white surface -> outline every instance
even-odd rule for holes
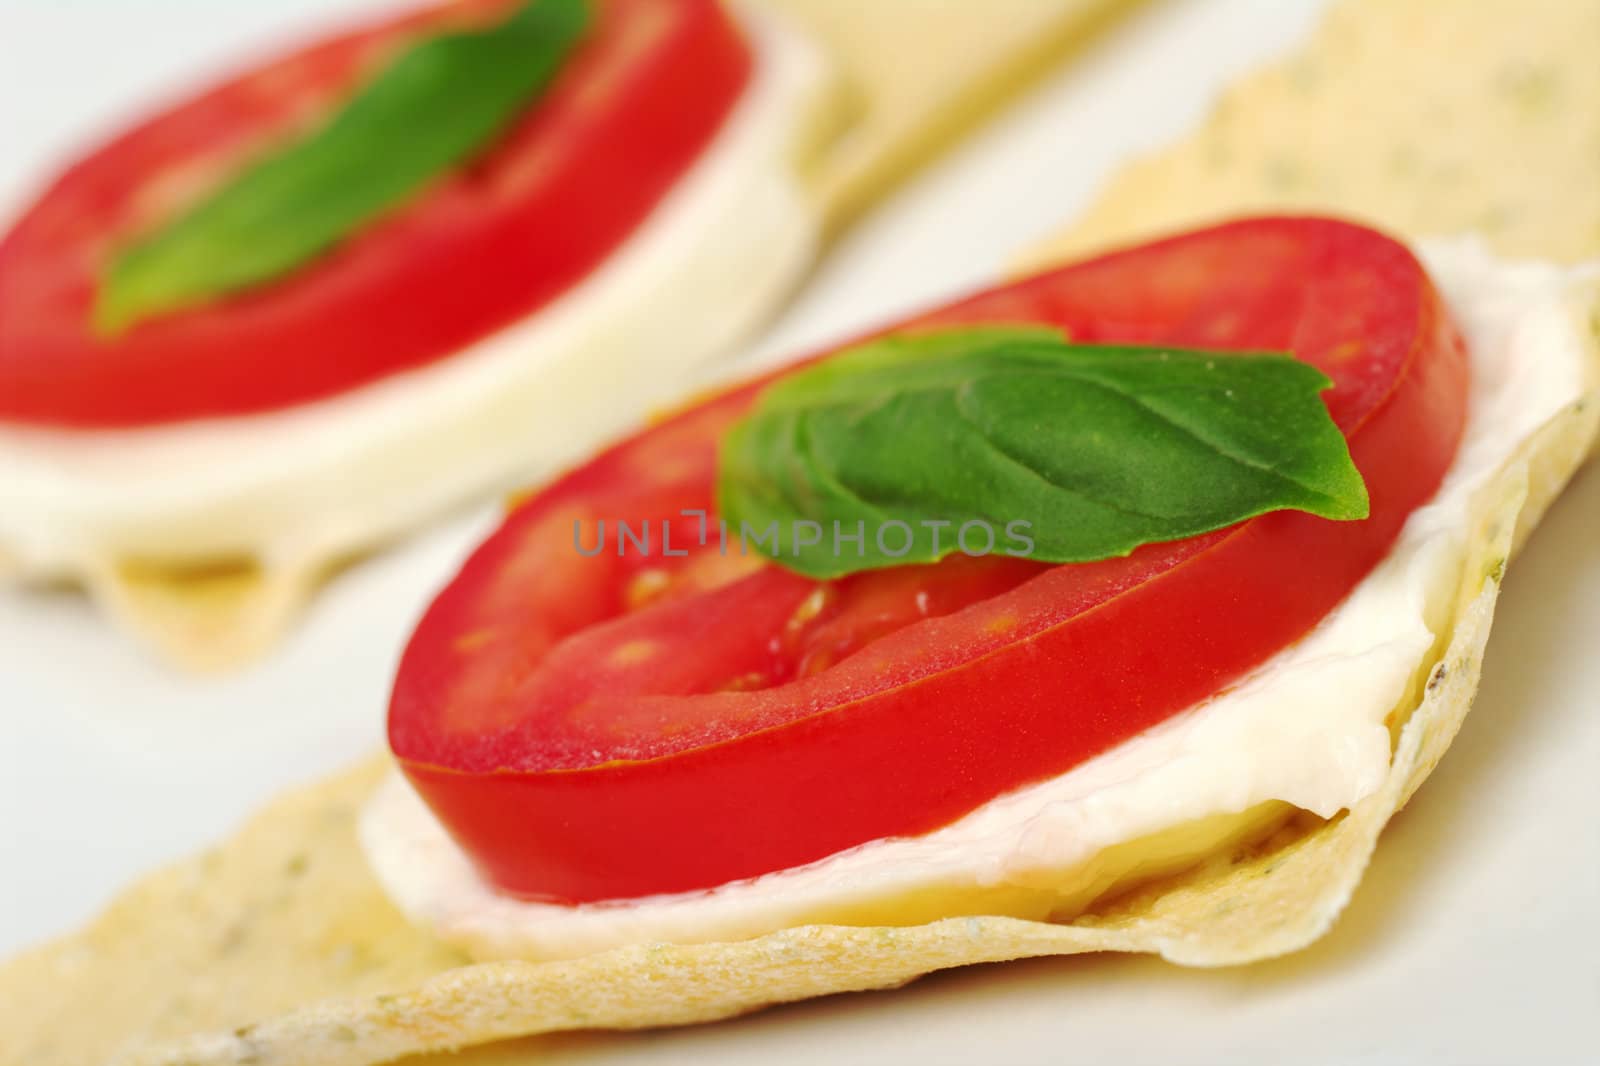
[[[705,1028],[653,1034],[580,1036],[530,1042],[555,1061],[764,1062],[1234,1062],[1405,1063],[1594,1062],[1600,985],[1600,835],[1595,818],[1600,762],[1600,475],[1589,469],[1559,502],[1509,577],[1477,707],[1443,765],[1388,833],[1354,905],[1330,938],[1297,957],[1240,971],[1188,972],[1146,959],[1102,958],[1031,962],[936,976],[898,993],[828,999]],[[213,839],[282,786],[316,777],[378,743],[386,688],[400,642],[426,598],[489,520],[486,514],[456,523],[340,578],[275,658],[238,678],[196,682],[170,676],[103,627],[84,603],[67,595],[0,598],[0,955],[85,920],[126,879]],[[1200,115],[1217,86],[1293,41],[1314,22],[1318,0],[1177,0],[1138,17],[1077,68],[1061,74],[906,190],[838,247],[760,351],[793,352],[992,278],[1015,249],[1067,218],[1122,156],[1167,140]],[[229,55],[320,10],[379,6],[378,0],[0,0],[0,190],[37,177],[44,160],[196,70],[216,69],[219,42]]]

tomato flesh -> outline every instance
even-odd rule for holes
[[[1336,382],[1324,398],[1369,486],[1371,517],[1349,524],[1281,511],[1190,540],[1144,546],[1126,558],[1059,567],[997,556],[870,572],[822,583],[709,546],[699,548],[691,508],[711,510],[716,440],[766,382],[745,384],[623,442],[520,504],[432,604],[407,647],[393,692],[388,737],[406,775],[486,877],[505,892],[534,899],[588,901],[699,889],[805,863],[870,840],[932,831],[1007,790],[1063,772],[1217,691],[1309,631],[1387,552],[1410,512],[1433,495],[1453,457],[1464,425],[1468,371],[1464,348],[1424,271],[1405,247],[1369,229],[1321,218],[1244,220],[1102,257],[977,295],[896,326],[907,331],[966,323],[1049,323],[1079,339],[1236,350],[1287,350],[1323,369]],[[573,524],[619,519],[670,522],[675,555],[576,551]]]
[[[316,400],[440,359],[537,310],[584,277],[640,223],[712,138],[748,80],[753,61],[746,43],[716,0],[596,0],[595,23],[551,86],[486,156],[436,182],[410,204],[346,240],[337,249],[274,283],[198,308],[157,317],[109,340],[94,333],[89,316],[98,282],[111,255],[129,239],[171,217],[255,153],[325,115],[381,60],[423,31],[501,15],[514,0],[464,0],[341,36],[236,78],[131,130],[64,172],[0,242],[0,420],[89,427],[130,426],[263,411]]]

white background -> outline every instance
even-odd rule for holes
[[[699,1030],[630,1036],[580,1035],[532,1044],[560,1061],[776,1061],[1055,1062],[1600,1062],[1600,917],[1600,535],[1600,472],[1588,470],[1558,504],[1510,575],[1475,712],[1444,764],[1389,831],[1353,907],[1326,941],[1292,959],[1236,971],[1192,972],[1138,957],[1037,961],[935,976],[899,993],[836,998]],[[112,633],[76,595],[0,594],[0,956],[79,924],[130,878],[213,840],[280,788],[317,777],[378,745],[391,666],[414,616],[491,519],[488,511],[463,517],[339,578],[284,647],[266,662],[232,678],[196,680],[174,676]],[[1131,19],[1078,65],[1057,75],[908,187],[837,247],[755,355],[787,355],[992,279],[1018,249],[1068,219],[1122,158],[1166,141],[1200,117],[1220,85],[1306,34],[1321,0],[1172,0]],[[0,196],[7,207],[77,145],[191,80],[335,15],[384,6],[381,0],[0,0]]]

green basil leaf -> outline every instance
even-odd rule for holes
[[[885,337],[779,380],[759,397],[752,411],[726,433],[719,453],[718,505],[732,535],[791,569],[818,578],[895,565],[931,562],[955,552],[1014,554],[1050,562],[1084,562],[1126,555],[1142,544],[1188,538],[1275,510],[1294,509],[1340,521],[1365,518],[1369,507],[1365,485],[1319,394],[1332,384],[1317,368],[1286,355],[1072,344],[1046,330],[981,328]]]
[[[332,248],[357,229],[411,198],[430,181],[487,147],[551,80],[590,23],[590,0],[528,0],[504,21],[487,28],[439,33],[410,45],[311,134],[256,161],[186,213],[122,251],[113,261],[98,291],[93,321],[100,332],[111,335],[151,315],[188,307],[276,279]]]

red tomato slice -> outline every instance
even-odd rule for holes
[[[342,100],[373,66],[421,31],[500,14],[513,0],[464,0],[338,37],[243,75],[135,128],[65,171],[0,242],[0,419],[80,426],[122,426],[262,411],[322,398],[443,357],[539,308],[583,277],[633,230],[706,146],[748,80],[752,56],[716,0],[598,0],[595,24],[547,92],[486,158],[437,182],[412,204],[275,284],[194,310],[157,317],[108,342],[92,332],[89,309],[108,256],[132,235],[159,224],[227,176],[242,158],[314,121]]]
[[[990,291],[903,323],[903,330],[981,322],[1054,324],[1079,340],[1293,351],[1335,380],[1324,398],[1369,486],[1371,518],[1352,524],[1281,511],[1194,539],[1145,547],[1123,559],[1056,567],[998,556],[871,572],[821,584],[710,546],[693,548],[698,518],[678,516],[671,530],[675,556],[577,552],[572,523],[581,518],[589,551],[598,519],[670,519],[682,508],[710,508],[717,437],[750,403],[763,381],[731,390],[621,444],[519,505],[430,607],[404,655],[393,694],[388,736],[407,776],[490,881],[515,895],[578,902],[696,889],[798,865],[873,839],[932,831],[1007,790],[1060,773],[1212,694],[1310,630],[1386,553],[1411,511],[1435,493],[1463,432],[1468,370],[1463,346],[1423,269],[1405,247],[1376,232],[1336,220],[1290,218],[1243,221],[1117,253]]]

